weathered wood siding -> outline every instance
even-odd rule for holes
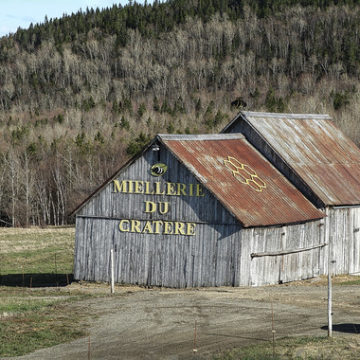
[[[335,207],[329,209],[329,233],[332,239],[331,250],[331,260],[336,262],[331,264],[331,272],[334,274],[353,274],[360,273],[360,207]]]
[[[273,252],[306,248],[323,243],[323,238],[320,221],[283,227],[273,227],[249,229],[243,229],[235,225],[226,226],[220,225],[210,227],[204,223],[200,225],[196,236],[182,237],[135,234],[121,234],[117,229],[118,220],[77,217],[77,236],[75,278],[81,280],[110,281],[110,249],[114,248],[115,268],[115,282],[122,283],[175,287],[222,286],[256,286],[304,279],[324,274],[327,246],[292,254],[276,256],[251,257],[251,253]]]
[[[110,249],[114,248],[115,278],[116,282],[121,283],[174,287],[178,288],[204,286],[236,285],[240,281],[235,277],[238,273],[239,247],[239,227],[235,225],[226,226],[220,225],[210,228],[202,223],[199,227],[196,236],[187,237],[183,236],[167,236],[136,234],[129,233],[121,234],[117,229],[118,221],[109,219],[100,219],[77,217],[77,236],[75,278],[81,280],[110,281]],[[85,234],[82,240],[79,234]]]
[[[324,244],[324,232],[321,220],[301,224],[293,225],[289,225],[281,227],[271,227],[248,229],[242,229],[240,271],[240,285],[251,285],[256,286],[268,284],[273,284],[311,278],[323,274],[325,270],[327,255],[326,257],[327,246],[324,246],[310,250],[305,250],[295,253],[273,256],[266,255],[252,258],[250,254],[275,253],[280,251],[289,252],[298,249],[305,249]]]

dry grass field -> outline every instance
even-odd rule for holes
[[[15,228],[1,228],[0,233],[0,356],[20,355],[34,350],[38,348],[49,346],[68,341],[85,334],[85,316],[61,312],[61,307],[69,302],[76,301],[89,296],[78,293],[72,293],[65,290],[61,287],[71,281],[74,235],[74,228],[50,228],[46,229],[34,228],[23,229]]]
[[[62,359],[67,360],[84,358],[99,359],[207,359],[219,360],[250,359],[360,359],[360,278],[353,276],[334,277],[334,336],[331,340],[326,337],[326,279],[322,278],[274,286],[254,288],[149,289],[133,286],[116,286],[116,293],[111,296],[108,284],[81,283],[71,282],[73,259],[74,228],[24,229],[0,229],[0,359],[18,356],[22,359]]]
[[[65,227],[61,228],[48,228],[44,229],[38,228],[0,228],[0,254],[1,258],[0,269],[0,275],[24,274],[65,273],[71,274],[73,266],[73,255],[75,231],[74,227]]]

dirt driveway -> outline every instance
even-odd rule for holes
[[[325,280],[305,283],[256,288],[215,288],[195,290],[131,289],[118,288],[119,295],[113,297],[97,298],[69,305],[69,311],[82,311],[98,315],[90,330],[91,359],[205,359],[210,354],[236,346],[272,340],[272,313],[274,317],[275,337],[307,335],[322,336],[327,334],[326,329],[320,329],[327,324],[327,289]],[[346,336],[348,332],[353,332],[352,337],[360,325],[360,288],[356,286],[334,286],[334,326],[343,332],[335,332],[333,336]],[[83,338],[73,342],[38,351],[17,359],[65,359],[69,360],[88,359],[89,338]],[[195,320],[196,322],[196,342],[197,354],[193,354]]]

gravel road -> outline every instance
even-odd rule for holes
[[[192,359],[206,359],[216,352],[231,348],[258,342],[272,341],[272,323],[276,331],[275,337],[310,335],[326,335],[327,331],[321,328],[327,325],[327,288],[323,282],[300,285],[294,284],[255,288],[215,288],[195,290],[147,289],[125,290],[119,287],[117,296],[112,297],[96,298],[69,305],[69,311],[82,311],[97,315],[90,329],[90,339],[91,359],[169,359],[173,360]],[[354,324],[354,328],[360,324],[360,289],[356,286],[342,286],[334,286],[334,324]],[[76,360],[88,358],[89,338],[83,338],[72,342],[41,350],[15,359],[52,359]],[[344,332],[334,336],[347,336]],[[194,343],[196,322],[196,339]],[[197,352],[193,353],[194,345]]]

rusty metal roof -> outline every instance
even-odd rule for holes
[[[158,138],[197,178],[245,227],[275,225],[300,222],[322,218],[324,214],[315,208],[303,195],[240,134],[222,134],[218,135],[159,135]]]
[[[239,116],[251,125],[270,146],[294,171],[327,206],[352,205],[360,204],[360,149],[336,127],[328,115],[298,114],[282,114],[243,112]]]

